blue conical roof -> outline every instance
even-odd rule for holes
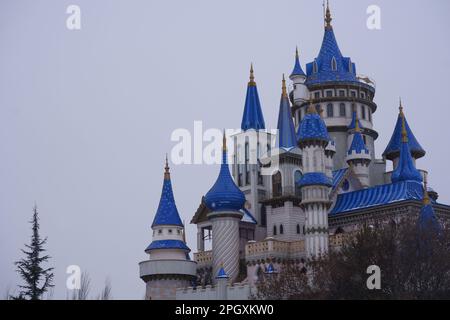
[[[223,266],[220,267],[222,268],[220,268],[218,273],[216,277],[216,279],[226,278],[230,278],[229,277],[226,273]]]
[[[440,232],[442,229],[442,227],[437,218],[429,197],[426,186],[425,182],[423,201],[423,205],[421,209],[418,221],[418,225],[421,231],[422,230],[426,230],[429,228],[433,229],[432,230]]]
[[[245,131],[249,129],[254,129],[256,130],[265,129],[265,124],[259,98],[256,84],[254,80],[253,72],[253,68],[251,65],[250,74],[250,80],[248,83],[245,103],[243,116],[241,124],[241,129]]]
[[[219,175],[215,183],[205,196],[204,201],[207,207],[213,212],[224,211],[238,211],[243,208],[245,201],[245,197],[242,191],[237,187],[232,178],[229,169],[227,161],[227,156],[225,134],[224,136],[222,162]]]
[[[287,151],[291,149],[297,145],[296,140],[295,129],[292,114],[290,109],[289,100],[287,94],[284,76],[283,74],[282,87],[282,93],[280,103],[279,113],[278,120],[278,140],[277,138],[278,147],[286,150]]]
[[[308,108],[307,112],[300,123],[297,133],[297,138],[299,142],[310,140],[320,140],[329,141],[330,139],[325,122],[323,120],[312,105],[311,103]]]
[[[396,168],[392,173],[391,180],[393,183],[397,182],[410,180],[415,181],[422,182],[422,177],[420,173],[416,168],[413,162],[408,142],[408,141],[405,121],[403,117],[402,126],[402,141],[400,149],[400,158]]]
[[[290,76],[291,80],[293,76],[305,76],[305,74],[301,67],[299,59],[298,49],[296,49],[295,64],[292,72]]]
[[[398,157],[400,151],[401,143],[402,122],[403,118],[405,121],[405,125],[408,138],[408,142],[409,148],[412,154],[415,158],[419,158],[425,156],[425,151],[418,142],[410,128],[403,112],[402,107],[400,107],[400,111],[397,120],[392,136],[383,154],[387,159],[392,160]]]
[[[166,157],[166,164],[164,177],[162,191],[158,208],[154,219],[152,225],[152,227],[160,225],[173,225],[183,227],[183,225],[175,203],[171,182],[169,169]]]
[[[327,9],[327,24],[325,28],[323,39],[320,51],[316,59],[312,62],[307,64],[306,68],[307,72],[307,85],[333,81],[357,81],[356,74],[356,68],[354,63],[352,63],[350,57],[343,57],[336,40],[331,23],[331,17],[328,6]]]
[[[352,152],[354,152],[360,154],[362,153],[369,154],[369,151],[365,144],[362,136],[360,130],[359,124],[359,120],[357,119],[356,118],[355,123],[355,124],[352,142],[348,151],[349,156]]]

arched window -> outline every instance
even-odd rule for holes
[[[303,230],[301,231],[303,231],[303,235],[307,234],[306,233],[306,229],[304,224],[303,226]]]
[[[280,234],[283,234],[284,233],[284,229],[282,224],[280,224]]]
[[[346,117],[346,108],[345,103],[340,103],[339,108],[339,115],[342,117]]]
[[[337,63],[335,57],[333,57],[331,61],[331,65],[332,71],[336,71],[337,69]]]
[[[319,115],[321,112],[321,108],[320,104],[318,104],[314,107],[316,108],[316,111]]]
[[[296,233],[299,234],[300,234],[300,226],[301,225],[297,224],[296,229]]]
[[[245,144],[245,184],[248,185],[250,184],[250,180],[249,159],[249,144],[247,141]]]
[[[318,72],[318,68],[317,61],[314,61],[313,64],[313,73],[317,73]]]
[[[302,175],[300,171],[298,170],[296,170],[294,174],[294,178],[295,192],[295,196],[300,197],[301,195],[301,188],[299,183],[301,179]]]
[[[260,225],[265,227],[267,223],[267,217],[266,208],[263,204],[261,207],[261,220],[260,223],[262,224]]]
[[[277,229],[275,224],[273,227],[273,235],[277,235]]]
[[[327,117],[333,117],[334,115],[333,104],[329,103],[327,106]]]
[[[362,119],[366,119],[366,109],[364,105],[361,105]]]
[[[278,171],[273,175],[272,176],[272,196],[275,197],[280,197],[282,194],[282,178],[281,173],[282,172]]]

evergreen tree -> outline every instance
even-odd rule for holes
[[[43,269],[42,264],[48,261],[50,257],[49,255],[42,255],[45,250],[43,247],[47,240],[47,238],[41,240],[39,233],[38,211],[36,205],[33,207],[33,217],[31,222],[32,226],[32,233],[31,242],[28,246],[26,243],[26,250],[21,250],[25,255],[25,257],[19,261],[15,262],[16,267],[19,274],[26,284],[19,286],[21,290],[18,297],[15,299],[23,299],[27,298],[31,300],[39,300],[45,292],[53,286],[52,282],[54,275],[52,272],[53,268]]]

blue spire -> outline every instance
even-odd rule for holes
[[[432,228],[432,230],[439,232],[443,229],[441,225],[437,219],[429,197],[427,190],[427,185],[425,181],[424,186],[423,205],[421,209],[418,221],[418,225],[421,231],[422,230],[427,230],[428,228]]]
[[[415,181],[422,182],[422,177],[420,173],[416,168],[412,160],[411,152],[409,148],[408,137],[406,129],[405,120],[406,119],[402,118],[402,142],[400,152],[400,158],[398,164],[396,168],[393,172],[391,178],[392,183],[410,180]]]
[[[256,84],[254,80],[253,65],[251,65],[250,74],[250,80],[248,83],[246,98],[245,103],[243,116],[241,124],[241,129],[245,131],[249,129],[253,129],[257,130],[261,129],[265,129],[265,125],[260,103]]]
[[[218,275],[217,273],[216,279],[224,279],[222,278],[228,279],[229,277],[226,273],[224,269],[223,264],[219,270]]]
[[[180,218],[175,202],[172,189],[169,169],[167,157],[166,155],[166,161],[164,177],[162,191],[158,208],[154,219],[152,224],[152,228],[159,225],[173,225],[183,227],[183,224]]]
[[[332,18],[330,13],[329,6],[327,5],[325,22],[326,24],[321,48],[318,57],[312,62],[307,64],[306,68],[307,70],[307,84],[314,84],[332,81],[357,81],[356,74],[356,68],[354,63],[352,63],[350,57],[343,57],[336,40],[331,23]]]
[[[291,80],[294,76],[305,76],[305,74],[301,67],[299,60],[298,48],[296,48],[295,63],[293,70],[290,76]]]
[[[356,111],[353,111],[352,114],[352,119],[348,127],[348,130],[354,130],[356,125],[356,120],[357,116],[356,115]],[[359,128],[362,129],[364,128],[361,124],[360,122],[359,124]]]
[[[278,120],[278,138],[277,140],[279,148],[282,148],[288,151],[296,146],[296,138],[294,125],[289,103],[286,87],[285,79],[283,73],[282,88],[282,92]]]
[[[300,142],[311,140],[320,140],[329,141],[330,139],[326,126],[323,120],[317,112],[312,103],[313,99],[311,95],[310,104],[305,115],[300,123],[297,133],[297,137]]]
[[[425,150],[421,146],[416,139],[409,126],[405,116],[403,112],[403,108],[400,101],[399,113],[393,134],[383,154],[387,159],[392,160],[399,156],[401,146],[401,142],[402,122],[404,119],[408,139],[409,149],[412,154],[416,159],[425,156]]]
[[[225,134],[224,132],[223,141],[223,148],[222,163],[219,175],[215,183],[205,196],[204,199],[206,205],[212,212],[225,211],[238,211],[243,208],[245,201],[245,197],[242,191],[237,187],[232,178],[229,169],[227,161],[226,140]]]
[[[349,155],[353,152],[357,153],[358,154],[364,153],[365,154],[369,154],[369,151],[365,144],[362,136],[361,133],[359,125],[359,120],[357,119],[356,118],[355,123],[353,137],[351,145],[348,151],[348,155]]]

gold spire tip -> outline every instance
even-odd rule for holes
[[[402,142],[408,142],[408,137],[406,127],[405,119],[406,118],[402,117],[402,133],[401,131],[402,137]]]
[[[330,29],[332,28],[331,23],[332,20],[329,6],[329,1],[327,0],[326,12],[325,17],[325,27],[326,29]]]
[[[169,170],[170,168],[168,164],[168,157],[166,152],[165,165],[164,179],[168,180],[169,178],[170,180],[170,172]]]
[[[249,86],[253,86],[257,84],[255,83],[254,78],[254,74],[253,63],[251,63],[250,72],[249,80],[250,78],[250,80],[248,84]]]
[[[359,120],[357,117],[355,120],[355,132],[359,132],[361,131],[360,129]]]
[[[287,92],[286,85],[285,76],[283,72],[282,81],[282,95],[283,97],[287,97]]]
[[[317,113],[317,112],[314,106],[313,105],[313,96],[311,92],[310,97],[310,103],[308,107],[307,112],[308,114]]]
[[[226,141],[226,137],[225,130],[223,130],[223,151],[227,151]]]

